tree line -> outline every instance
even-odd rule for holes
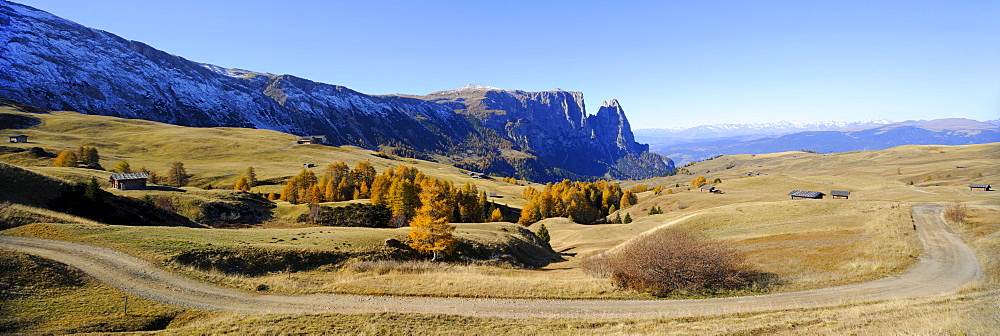
[[[526,188],[521,196],[529,201],[522,210],[520,218],[518,222],[523,225],[529,225],[542,219],[556,217],[566,217],[575,222],[589,224],[604,220],[610,214],[620,209],[627,208],[638,203],[638,197],[630,190],[622,190],[618,183],[610,183],[606,181],[588,182],[574,182],[567,180],[557,183],[549,183],[540,191],[532,187]]]
[[[269,195],[269,198],[285,200],[293,204],[335,202],[370,198],[373,205],[384,205],[393,212],[390,226],[401,227],[410,223],[418,214],[418,210],[423,205],[425,196],[436,199],[430,195],[421,195],[428,193],[441,193],[447,200],[448,222],[469,222],[504,221],[503,215],[499,207],[489,201],[485,191],[480,191],[476,185],[468,183],[458,188],[451,182],[429,177],[413,167],[399,166],[387,170],[381,174],[376,175],[376,171],[368,161],[360,161],[350,170],[344,162],[338,162],[327,166],[318,178],[314,172],[304,169],[285,184],[280,195]],[[439,186],[431,183],[444,184]]]

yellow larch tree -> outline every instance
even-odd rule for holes
[[[452,234],[456,228],[448,223],[454,207],[454,199],[450,197],[452,188],[448,183],[434,179],[424,179],[421,183],[420,199],[422,206],[416,211],[416,215],[410,223],[411,229],[408,235],[410,241],[408,245],[420,252],[433,254],[432,260],[436,260],[439,254],[449,254],[457,245],[457,241]]]
[[[492,212],[489,219],[490,222],[500,222],[504,221],[504,218],[500,209],[499,208],[495,208]]]
[[[699,187],[709,184],[704,176],[699,176],[689,184],[693,187]]]
[[[236,190],[249,191],[250,187],[249,180],[244,176],[245,177],[240,177],[238,181],[236,183],[233,189]]]
[[[78,161],[77,156],[74,151],[70,150],[64,150],[55,158],[52,165],[55,167],[77,167],[78,163],[76,162]]]

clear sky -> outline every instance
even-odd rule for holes
[[[325,83],[341,85],[369,94],[424,94],[474,83],[509,89],[543,91],[557,88],[584,92],[589,113],[595,113],[601,101],[618,98],[635,128],[679,127],[732,122],[862,120],[879,118],[896,120],[962,117],[981,120],[1000,119],[1000,1],[641,1],[328,1],[318,0],[266,1],[22,0],[26,4],[82,24],[107,31],[195,61],[274,74],[290,74]]]

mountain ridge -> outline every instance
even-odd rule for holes
[[[453,92],[484,94],[475,104],[408,95],[368,95],[343,86],[317,82],[300,77],[229,68],[187,60],[136,41],[127,40],[105,31],[89,28],[28,6],[5,1],[0,2],[0,19],[6,27],[0,31],[0,73],[0,97],[53,110],[72,110],[87,113],[157,121],[186,126],[222,126],[272,129],[293,134],[327,134],[332,144],[390,150],[399,155],[440,156],[480,171],[539,181],[556,181],[565,178],[642,178],[660,174],[674,167],[670,159],[648,154],[645,147],[635,143],[622,109],[593,115],[597,128],[587,125],[582,93],[562,91],[530,92],[475,86]],[[626,174],[615,168],[622,160],[640,158],[650,169]],[[488,107],[493,114],[463,113],[455,111],[483,111]],[[501,113],[496,108],[511,109]]]
[[[874,119],[866,121],[847,122],[834,120],[814,122],[790,122],[786,121],[741,123],[731,123],[704,125],[689,127],[665,128],[648,128],[635,130],[635,135],[646,137],[693,139],[718,138],[728,136],[778,135],[806,131],[826,131],[856,129],[860,129],[890,124],[895,122],[885,119]]]
[[[651,150],[656,153],[669,156],[677,160],[679,164],[706,159],[721,154],[758,154],[802,150],[821,152],[842,152],[862,150],[880,150],[902,145],[958,145],[1000,142],[1000,126],[974,120],[961,118],[948,118],[931,120],[911,120],[857,130],[831,131],[814,131],[800,132],[775,136],[762,136],[749,139],[738,137],[693,140],[685,142],[668,142],[657,144],[651,144]]]

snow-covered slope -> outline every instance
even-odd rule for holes
[[[350,144],[371,149],[389,145],[420,153],[449,155],[466,160],[470,151],[482,157],[496,156],[509,163],[498,170],[507,173],[519,173],[530,166],[534,173],[527,175],[537,180],[553,180],[567,175],[554,174],[555,168],[578,175],[599,176],[615,172],[613,166],[626,156],[641,157],[646,148],[634,142],[626,118],[620,108],[588,117],[582,106],[582,94],[562,91],[534,92],[503,90],[483,85],[471,85],[449,92],[454,95],[486,93],[503,104],[490,106],[509,116],[503,123],[487,123],[488,115],[476,116],[454,112],[471,108],[466,102],[415,96],[394,95],[378,96],[364,94],[342,86],[320,83],[289,75],[276,75],[194,62],[153,48],[141,42],[126,40],[110,33],[86,27],[31,7],[0,0],[0,97],[54,110],[73,110],[85,113],[144,119],[189,126],[225,126],[263,128],[298,134],[325,134],[335,144]],[[656,174],[670,168],[670,160],[656,156],[652,161],[661,161],[642,175]],[[590,118],[602,121],[599,127],[591,127],[585,122]],[[523,152],[511,157],[510,150]],[[554,132],[570,128],[573,132]],[[643,177],[632,174],[619,177]]]
[[[639,129],[635,130],[635,135],[649,137],[692,139],[704,139],[726,137],[754,135],[777,135],[808,131],[828,131],[858,129],[875,127],[892,123],[892,121],[881,119],[873,119],[873,120],[857,122],[829,121],[806,123],[797,123],[785,121],[752,123],[740,123],[704,125],[687,128],[659,128]]]

